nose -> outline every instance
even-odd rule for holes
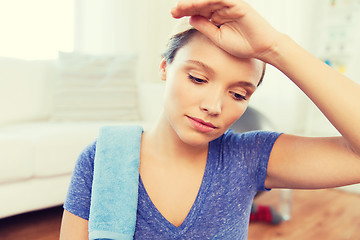
[[[214,91],[211,93],[207,93],[209,94],[205,97],[203,99],[200,105],[200,109],[210,115],[218,115],[221,113],[222,107],[222,94],[219,92],[221,91]]]

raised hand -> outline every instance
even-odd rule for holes
[[[171,12],[174,18],[180,18],[186,16],[190,16],[190,24],[209,38],[217,45],[229,53],[237,57],[244,57],[257,58],[269,63],[271,53],[277,44],[277,39],[282,35],[277,31],[246,2],[239,0],[180,0],[177,5]]]

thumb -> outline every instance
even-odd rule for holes
[[[219,44],[220,29],[214,24],[208,20],[208,19],[201,16],[191,16],[189,20],[189,24],[192,26],[207,37],[217,45]]]

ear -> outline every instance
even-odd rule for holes
[[[159,73],[161,80],[165,81],[166,79],[166,71],[167,63],[165,58],[163,58],[160,64],[159,69]]]

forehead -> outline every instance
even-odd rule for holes
[[[179,49],[174,60],[177,64],[199,62],[209,67],[215,74],[227,76],[229,78],[234,78],[251,81],[256,86],[262,74],[264,63],[256,59],[246,58],[238,58],[226,52],[217,46],[210,40],[199,32],[196,32],[184,46]]]

